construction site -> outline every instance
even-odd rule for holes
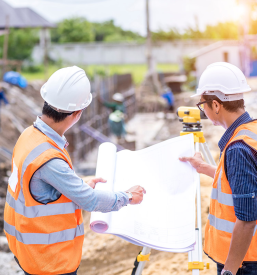
[[[251,90],[244,95],[245,109],[254,120],[257,116],[257,37],[257,18],[243,26],[243,19],[257,10],[252,1],[249,5],[239,1],[232,4],[246,9],[236,23],[217,23],[217,29],[213,28],[213,32],[222,33],[218,27],[231,28],[224,37],[208,36],[208,23],[205,31],[200,31],[196,15],[197,29],[181,33],[176,29],[152,31],[150,27],[152,9],[150,0],[144,1],[145,26],[146,33],[142,34],[132,31],[125,31],[114,24],[112,20],[101,23],[88,21],[79,13],[75,17],[54,23],[44,17],[31,7],[21,7],[14,1],[0,1],[0,275],[20,275],[24,274],[10,249],[4,230],[6,222],[4,214],[12,172],[13,150],[19,137],[41,116],[44,102],[41,89],[55,71],[66,67],[77,66],[82,68],[89,80],[92,99],[89,106],[85,108],[78,122],[65,133],[68,144],[67,150],[72,162],[75,174],[86,183],[95,178],[99,147],[102,143],[110,142],[117,146],[118,151],[126,150],[137,151],[180,136],[185,126],[197,125],[197,131],[202,132],[216,165],[220,162],[220,149],[218,144],[226,130],[220,126],[214,126],[212,121],[205,116],[198,119],[192,124],[179,116],[178,108],[185,106],[200,113],[198,103],[202,105],[208,101],[199,103],[199,97],[194,97],[199,84],[199,79],[209,65],[216,62],[232,64],[242,71]],[[142,273],[132,273],[136,259],[142,248],[112,234],[100,234],[93,231],[90,222],[91,213],[82,209],[84,233],[81,261],[76,275],[137,275]],[[149,261],[144,260],[143,275],[167,275],[192,274],[193,268],[189,268],[189,253],[174,253],[152,249]],[[208,222],[213,186],[213,178],[200,174],[201,209],[200,213],[202,234],[200,242],[205,243],[205,227]],[[199,268],[197,260],[194,274],[211,275],[217,274],[217,264],[201,251],[205,267]],[[126,111],[118,112],[122,119],[113,121],[122,121],[122,129],[115,128],[115,123],[110,122],[115,112],[113,104],[119,102]],[[84,28],[94,30],[95,40],[88,39],[94,34],[78,35]],[[22,49],[20,56],[15,50],[16,43],[20,43]],[[55,5],[62,9],[62,3],[57,1]],[[77,34],[70,34],[79,25]],[[70,7],[69,0],[63,6]],[[239,32],[236,36],[232,35],[235,30]],[[39,0],[40,5],[48,2]],[[29,46],[29,53],[24,53]],[[204,153],[203,158],[208,162]],[[195,203],[197,209],[197,197]]]
[[[3,230],[3,215],[8,177],[11,172],[11,160],[12,150],[21,132],[35,121],[35,116],[40,114],[40,107],[44,104],[38,92],[43,82],[32,82],[26,89],[22,90],[17,87],[9,85],[6,89],[6,94],[10,104],[7,109],[5,106],[1,111],[1,206],[1,233]],[[83,249],[83,256],[79,271],[79,274],[125,274],[130,275],[136,256],[141,248],[128,243],[112,235],[100,235],[91,231],[89,225],[90,213],[84,211],[85,239]],[[167,117],[161,110],[154,112],[138,112],[134,109],[127,124],[127,129],[131,134],[127,137],[130,141],[128,144],[138,150],[173,137],[177,137],[182,129],[182,124],[178,119],[174,113],[169,113]],[[71,147],[75,146],[72,142],[76,135],[84,136],[84,144],[79,146],[79,148],[85,148],[76,161],[76,170],[83,179],[87,181],[94,176],[97,158],[97,150],[100,143],[92,137],[81,130],[78,125],[78,128],[66,135]],[[168,253],[157,251],[152,251],[151,260],[146,266],[144,274],[181,274],[182,269],[187,275],[187,253],[181,254]],[[7,241],[2,233],[0,244],[1,249],[0,256],[0,274],[22,274],[13,257],[9,252]],[[204,121],[204,133],[214,156],[218,159],[218,154],[217,143],[223,132],[222,128],[216,132],[214,137],[211,123]],[[209,195],[211,191],[211,181],[207,177],[203,177],[202,182],[202,205],[203,227],[207,218],[209,199]],[[196,100],[189,99],[193,92],[183,92],[175,95],[176,106],[194,106]],[[103,113],[99,115],[99,119],[103,118],[102,129],[106,129],[101,133],[108,133],[106,121],[109,113],[103,109]],[[94,125],[87,116],[86,124],[95,129],[100,129],[95,125],[102,125],[97,121],[93,120]],[[139,108],[141,102],[139,98],[135,97],[132,104],[133,108]],[[215,274],[216,270],[213,267],[213,273],[202,273],[205,274]],[[151,108],[152,103],[143,103]],[[20,98],[21,101],[12,100],[12,98]],[[96,98],[92,104],[97,104]],[[71,155],[76,153],[75,149],[71,154]],[[131,87],[127,87],[129,92]]]

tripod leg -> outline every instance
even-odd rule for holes
[[[137,275],[141,275],[145,265],[145,261],[142,261],[141,263],[140,261],[137,267],[136,272],[133,274]],[[152,248],[147,247],[143,247],[142,253],[140,254],[145,255],[146,255],[150,253],[151,249]]]
[[[189,262],[202,262],[202,231],[201,212],[201,200],[200,181],[200,176],[201,175],[197,174],[196,182],[197,182],[196,190],[197,204],[197,227],[195,231],[196,237],[196,243],[195,247],[193,251],[190,251],[188,256],[189,258]],[[199,269],[193,269],[192,272],[193,275],[199,275]],[[196,143],[195,146],[195,152],[199,152],[199,143]]]
[[[202,229],[201,212],[201,197],[200,180],[200,174],[197,174],[197,227],[199,231],[199,242],[198,240],[199,248],[199,261],[202,262]],[[198,152],[199,152],[199,143],[196,143],[195,146],[195,151]]]
[[[206,151],[202,142],[201,144],[200,142],[199,147],[200,145],[200,150],[203,154],[204,158],[207,163],[211,164],[211,162],[209,158],[209,156]]]
[[[203,145],[202,145],[204,150],[207,154],[209,158],[209,162],[210,160],[209,164],[216,166],[217,165],[210,151],[207,143],[203,143]]]

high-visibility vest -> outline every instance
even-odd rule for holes
[[[79,266],[81,259],[84,234],[82,211],[76,204],[62,194],[56,201],[45,204],[36,201],[31,194],[30,189],[30,182],[33,175],[37,170],[49,161],[53,159],[60,159],[67,162],[72,169],[72,164],[69,155],[65,149],[61,149],[49,138],[37,129],[31,126],[22,133],[15,146],[12,159],[13,161],[12,174],[9,181],[4,214],[4,230],[11,250],[18,260],[23,270],[30,274],[49,275],[70,273],[75,271]]]
[[[257,120],[242,125],[237,128],[222,153],[218,167],[215,174],[211,196],[211,198],[209,214],[205,230],[205,237],[204,252],[215,261],[219,263],[224,264],[227,258],[233,231],[236,220],[232,195],[232,191],[226,176],[224,164],[225,153],[228,146],[235,141],[242,140],[250,147],[257,151]],[[256,232],[257,226],[255,226],[252,241],[243,261],[257,261],[257,236]],[[255,200],[257,194],[252,193],[247,196]]]

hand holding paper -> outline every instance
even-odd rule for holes
[[[132,193],[133,196],[131,202],[130,200],[130,204],[135,205],[135,204],[139,204],[141,203],[143,199],[143,195],[146,194],[146,190],[142,187],[138,185],[136,186],[135,186],[127,190],[128,192]]]

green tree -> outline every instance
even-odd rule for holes
[[[204,31],[199,30],[198,26],[194,27],[189,27],[187,28],[183,31],[179,31],[175,28],[171,28],[170,30],[166,31],[161,30],[161,29],[156,32],[152,32],[153,41],[171,41],[175,39],[212,39],[216,40],[229,39],[238,39],[239,35],[239,31],[238,24],[234,22],[226,22],[222,23],[219,23],[215,25],[207,25]],[[257,20],[254,26],[257,32]]]
[[[182,37],[182,35],[176,28],[172,28],[167,31],[160,29],[156,32],[152,32],[152,39],[154,42],[159,41],[170,41],[183,38]]]
[[[51,33],[53,43],[54,42],[60,43],[77,42],[90,42],[95,40],[92,23],[83,18],[79,18],[77,17],[75,18],[65,19],[57,24],[57,28],[52,30]]]
[[[109,42],[132,41],[137,41],[145,39],[135,32],[123,30],[121,27],[115,25],[113,20],[106,21],[101,23],[94,23],[90,22],[83,18],[72,18],[70,19],[66,19],[58,23],[57,28],[52,30],[51,33],[52,41],[56,43],[79,42],[102,41]]]
[[[39,38],[39,30],[35,29],[10,29],[9,39],[8,44],[8,58],[10,59],[17,60],[21,60],[30,59],[31,54],[36,43],[38,42]],[[4,36],[0,36],[0,56],[3,56],[3,52]]]
[[[113,42],[130,41],[141,41],[145,39],[137,33],[130,31],[124,30],[120,27],[115,25],[114,21],[113,20],[109,20],[101,23],[92,23],[93,25],[95,37],[96,42],[97,41]]]
[[[222,39],[238,39],[239,35],[239,31],[238,24],[234,22],[225,22],[223,23],[218,23],[218,24],[213,26],[209,25],[207,25],[203,35],[204,38],[221,40]]]

